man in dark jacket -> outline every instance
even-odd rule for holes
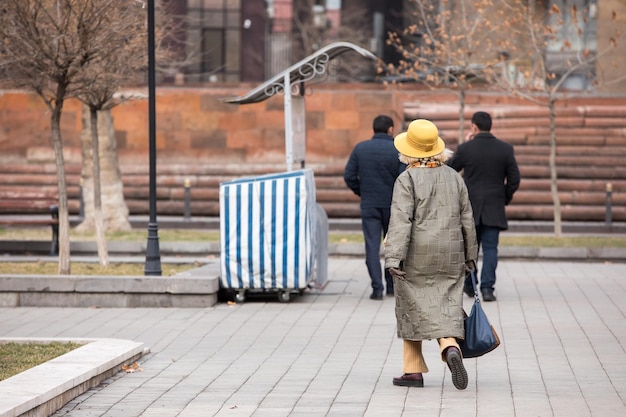
[[[495,301],[494,291],[496,279],[496,271],[498,260],[498,252],[499,232],[508,228],[505,206],[509,204],[520,184],[520,172],[515,158],[513,146],[498,139],[490,133],[492,122],[491,116],[485,112],[475,112],[471,120],[473,137],[469,141],[459,145],[457,151],[447,163],[457,171],[463,170],[463,176],[467,186],[477,232],[478,243],[483,252],[483,261],[480,277],[480,288],[484,301]],[[475,295],[468,277],[465,283],[465,293],[471,296]]]
[[[370,298],[376,300],[382,300],[385,288],[382,281],[382,268],[380,256],[380,246],[382,237],[387,233],[390,216],[390,208],[394,183],[399,174],[407,167],[398,160],[399,155],[394,145],[393,133],[394,123],[390,116],[380,115],[375,118],[373,122],[374,135],[371,139],[358,143],[353,150],[345,167],[344,178],[346,184],[353,192],[361,198],[360,209],[361,207],[362,228],[365,242],[366,262],[371,281],[373,291]],[[387,295],[394,295],[392,276],[386,270],[385,275]]]

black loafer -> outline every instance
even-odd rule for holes
[[[483,301],[487,302],[496,301],[496,297],[493,292],[494,291],[488,290],[481,290]]]
[[[451,372],[452,377],[452,381],[455,387],[460,390],[466,389],[468,384],[468,376],[463,364],[462,357],[459,350],[453,346],[446,349],[446,362]]]
[[[369,298],[372,300],[383,300],[383,295],[381,294],[372,293]]]
[[[475,293],[472,287],[464,287],[463,291],[464,291],[465,294],[471,298],[473,298],[475,295]]]
[[[423,387],[424,385],[422,373],[416,373],[406,374],[406,373],[401,376],[393,378],[393,385],[397,386],[416,387]]]

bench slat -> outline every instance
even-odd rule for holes
[[[60,223],[57,218],[41,219],[18,219],[4,218],[0,218],[0,225],[52,225]]]

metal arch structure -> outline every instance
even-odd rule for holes
[[[363,57],[376,60],[378,58],[371,52],[350,42],[334,42],[324,47],[278,74],[257,87],[246,94],[242,96],[222,99],[224,102],[236,104],[247,104],[260,102],[265,100],[278,93],[286,92],[292,83],[305,82],[313,79],[326,73],[328,63],[336,57],[346,52],[353,51],[358,53]]]
[[[292,171],[293,163],[297,161],[304,163],[305,157],[305,116],[304,93],[304,83],[327,74],[327,69],[331,60],[344,53],[351,51],[355,52],[365,58],[374,60],[378,58],[371,52],[350,42],[334,42],[324,47],[266,81],[243,96],[227,98],[222,99],[223,102],[235,104],[248,104],[261,102],[277,94],[284,94],[285,142],[287,171]]]

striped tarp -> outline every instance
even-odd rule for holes
[[[316,222],[316,209],[315,186],[313,173],[310,168],[286,173],[266,175],[252,178],[244,178],[220,184],[220,213],[221,283],[224,288],[237,289],[301,289],[306,287],[312,277],[315,256]]]

